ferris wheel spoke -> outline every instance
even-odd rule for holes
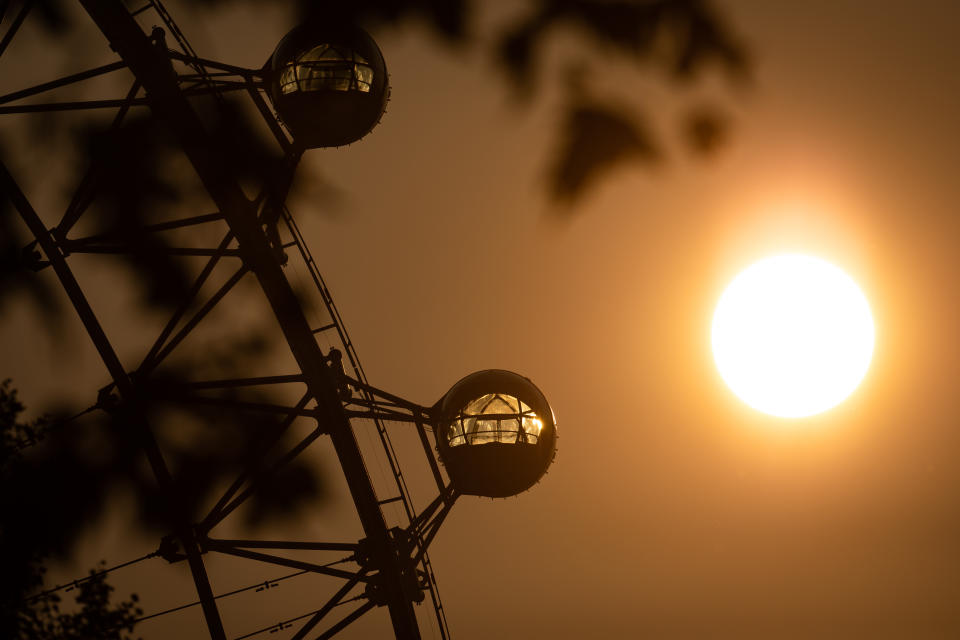
[[[184,340],[200,322],[249,271],[245,265],[239,268],[195,313],[174,336],[165,341],[160,348],[151,351],[140,370],[141,373],[147,373],[156,367],[161,362]],[[222,251],[213,255],[218,258],[222,255]]]
[[[259,458],[243,470],[228,488],[210,511],[207,516],[203,518],[197,526],[200,531],[207,532],[226,517],[229,513],[222,515],[223,510],[234,496],[248,481],[254,473],[251,469],[255,465],[259,466],[266,455],[269,453],[298,416],[290,413],[276,428],[265,434],[255,451],[261,452]],[[299,409],[304,409],[311,397],[308,391],[295,406]]]
[[[149,350],[137,371],[148,372],[158,363],[157,356],[169,337],[179,324],[182,318],[190,308],[206,282],[219,262],[223,251],[227,250],[234,237],[232,231],[227,231],[223,238],[218,246],[218,253],[210,257],[181,303],[173,313],[162,331]]]
[[[203,521],[202,526],[205,531],[211,529],[228,516],[254,494],[263,483],[267,482],[298,456],[311,444],[321,436],[328,433],[323,427],[317,427],[268,467],[252,475],[243,491],[218,510],[213,512]],[[316,417],[315,413],[310,415]]]

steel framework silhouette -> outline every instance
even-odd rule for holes
[[[136,434],[168,507],[171,532],[151,555],[188,565],[210,637],[217,640],[287,630],[291,638],[331,637],[374,608],[386,607],[397,638],[421,637],[414,605],[427,600],[433,611],[431,624],[444,639],[449,633],[427,549],[460,493],[437,456],[437,435],[446,418],[436,406],[423,406],[370,386],[315,261],[284,201],[302,150],[271,107],[263,69],[248,69],[198,57],[159,0],[130,11],[120,0],[80,0],[82,6],[118,57],[116,61],[0,96],[0,114],[9,116],[45,112],[111,110],[113,131],[122,127],[134,110],[147,108],[178,143],[216,210],[141,224],[134,242],[123,233],[81,231],[105,177],[95,157],[54,226],[45,223],[8,168],[0,162],[0,185],[35,238],[23,255],[35,271],[53,270],[105,365],[111,382],[99,391],[96,407],[114,415]],[[309,541],[228,539],[218,536],[218,526],[320,437],[329,438],[343,472],[364,536],[358,541]],[[86,255],[128,256],[142,250],[142,238],[164,237],[153,249],[195,266],[191,286],[157,332],[144,328],[138,357],[120,356],[71,265],[71,257]],[[169,407],[204,406],[228,415],[268,415],[260,440],[262,456],[249,462],[199,521],[190,517],[174,470],[169,467],[157,429],[158,415]],[[164,367],[186,351],[196,351],[190,336],[218,331],[216,315],[237,288],[254,279],[292,354],[292,373],[184,381],[164,376]],[[333,577],[340,583],[312,612],[237,636],[224,625],[218,599],[253,587],[215,595],[204,555],[219,554],[295,569],[295,573],[264,583],[267,587],[305,572]],[[198,111],[197,99],[221,104],[226,94],[239,92],[258,111],[283,154],[274,171],[255,185],[244,183]],[[386,426],[387,422],[405,422],[415,430],[435,486],[435,496],[416,508]],[[124,95],[56,101],[58,92],[104,76],[132,75],[130,90]],[[34,2],[2,3],[0,57],[21,30]],[[287,276],[294,266],[307,274],[323,305],[312,319]],[[367,470],[372,455],[385,464],[391,482],[376,487]],[[518,401],[516,438],[528,439],[519,426],[529,408]],[[374,453],[357,442],[360,432],[374,435]],[[346,616],[333,614],[348,603],[356,603]],[[297,444],[284,449],[281,443],[293,433]],[[323,553],[336,554],[333,562],[316,560]]]

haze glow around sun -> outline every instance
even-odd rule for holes
[[[727,287],[717,304],[712,323],[712,348],[715,361],[723,380],[740,399],[756,410],[779,417],[796,418],[814,415],[836,406],[852,393],[866,374],[872,357],[875,337],[874,323],[868,302],[858,286],[845,272],[821,259],[799,253],[764,258],[745,269]]]

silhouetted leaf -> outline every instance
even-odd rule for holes
[[[684,121],[684,132],[687,142],[694,151],[705,155],[713,153],[724,143],[728,127],[727,121],[719,111],[713,108],[702,107],[689,111]]]
[[[512,83],[514,90],[522,97],[528,98],[532,94],[538,83],[537,74],[537,61],[535,56],[537,39],[547,23],[543,14],[536,14],[529,19],[517,25],[502,35],[496,54],[498,61]]]
[[[58,35],[64,33],[71,25],[69,18],[61,0],[35,0],[33,10],[37,12],[41,19],[42,23],[47,30],[53,34]]]
[[[506,31],[500,41],[497,58],[519,92],[527,92],[537,84],[535,53],[543,47],[543,41],[554,27],[568,26],[585,36],[592,47],[618,54],[640,63],[663,62],[672,74],[681,79],[693,76],[710,62],[715,62],[736,76],[745,72],[747,65],[745,49],[737,42],[721,19],[706,3],[693,0],[629,0],[619,1],[585,0],[542,0],[532,15]]]
[[[581,103],[571,105],[564,122],[561,147],[557,155],[557,162],[551,175],[550,189],[555,199],[569,203],[579,197],[590,184],[614,167],[631,160],[651,162],[660,159],[660,153],[651,136],[638,122],[636,116],[603,105]]]
[[[694,77],[704,67],[712,62],[718,64],[734,77],[742,77],[746,72],[748,66],[746,49],[736,41],[715,12],[702,2],[691,2],[688,7],[683,7],[676,18],[678,25],[673,31],[676,42],[677,56],[673,67],[676,75],[682,78]]]

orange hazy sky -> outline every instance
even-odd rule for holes
[[[753,82],[745,88],[728,88],[719,78],[680,96],[720,95],[734,123],[729,143],[710,161],[691,156],[675,144],[668,162],[651,170],[638,166],[613,173],[563,221],[553,215],[543,185],[560,104],[551,90],[524,109],[517,106],[488,58],[446,48],[417,26],[375,34],[391,71],[392,99],[382,124],[367,138],[347,149],[308,152],[298,174],[304,184],[321,175],[341,191],[336,203],[318,199],[308,186],[292,205],[374,385],[430,406],[459,377],[481,368],[509,368],[533,379],[555,407],[560,437],[558,458],[541,485],[509,500],[461,498],[430,550],[454,638],[960,638],[960,467],[956,466],[960,306],[956,294],[960,147],[959,4],[935,0],[904,2],[718,0],[754,55]],[[710,315],[723,288],[742,268],[761,257],[789,251],[815,254],[841,267],[859,283],[871,304],[878,333],[873,363],[860,388],[839,407],[813,418],[789,421],[756,413],[731,395],[713,366],[709,342]],[[0,316],[0,360],[31,406],[77,383],[78,371],[96,381],[77,393],[79,405],[108,380],[81,336],[56,342],[31,330],[31,311],[23,306]],[[173,11],[200,55],[258,68],[290,24],[282,12],[257,14],[243,2],[222,15]],[[598,80],[647,110],[665,131],[677,124],[677,95],[625,65]],[[115,517],[81,543],[92,557],[130,543]],[[513,2],[485,3],[478,32],[516,9]],[[292,527],[321,527],[325,512],[344,507],[335,500]],[[563,66],[567,51],[562,36],[548,52],[547,64]],[[53,365],[67,348],[72,370]],[[10,161],[24,168],[40,151]],[[143,623],[145,639],[163,633]]]

